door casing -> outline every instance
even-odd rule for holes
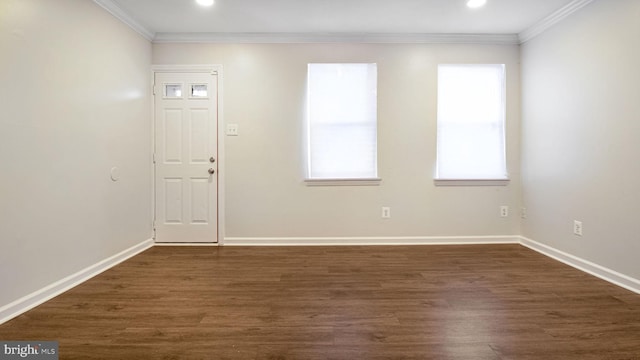
[[[218,189],[217,234],[218,243],[205,243],[193,244],[199,246],[218,246],[224,244],[225,224],[225,183],[224,179],[225,175],[225,155],[223,107],[223,66],[220,64],[212,64],[208,65],[152,65],[151,70],[151,92],[155,86],[155,73],[212,73],[217,75],[217,143],[218,147],[217,154]],[[151,173],[151,195],[152,216],[151,223],[154,241],[155,239],[156,203],[155,158],[155,151],[156,147],[155,134],[156,119],[155,108],[155,96],[151,96],[152,117],[150,132],[152,141],[150,150],[151,158],[150,160],[154,169]],[[169,244],[156,243],[156,245],[173,245]]]

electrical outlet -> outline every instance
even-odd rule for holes
[[[521,210],[521,219],[526,219],[527,217],[527,209],[526,207],[522,207]]]
[[[239,135],[239,131],[238,124],[227,124],[226,127],[226,135],[229,136],[237,136]]]
[[[507,206],[501,206],[500,209],[500,216],[503,217],[508,217],[509,215],[509,207]]]
[[[386,218],[385,219],[391,218],[391,216],[390,207],[382,207],[382,218]]]
[[[573,231],[574,235],[581,236],[583,235],[583,225],[581,221],[575,220],[574,221]]]

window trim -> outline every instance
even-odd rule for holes
[[[314,179],[306,178],[303,183],[307,186],[379,186],[383,180],[380,178],[364,178],[342,179]]]
[[[486,186],[508,186],[510,183],[510,178],[500,179],[444,179],[434,178],[434,185],[437,186]]]
[[[378,142],[379,138],[378,97],[378,64],[374,62],[309,62],[307,65],[307,81],[309,81],[309,69],[311,65],[375,65],[375,77],[376,87],[375,91],[376,95],[374,100],[375,102],[375,160],[373,178],[365,176],[361,177],[333,178],[317,178],[311,177],[311,129],[312,125],[310,121],[309,108],[309,102],[308,83],[307,86],[305,124],[305,156],[306,160],[304,178],[303,182],[307,186],[376,186],[380,185],[381,179],[379,176],[379,151]]]
[[[503,177],[490,178],[486,179],[462,178],[439,178],[438,175],[438,151],[436,151],[436,155],[433,180],[436,186],[505,186],[509,185],[510,179],[508,172],[509,166],[507,149],[508,145],[507,136],[507,75],[507,68],[506,64],[481,63],[463,63],[459,64],[453,63],[439,63],[437,66],[439,71],[440,66],[473,66],[502,65],[503,69],[502,99],[503,103],[502,116],[503,150],[504,171],[506,172]],[[439,124],[439,118],[436,114],[436,124]],[[436,139],[436,146],[437,148],[439,139]],[[440,77],[438,75],[438,85],[440,81]],[[437,98],[440,96],[437,92]]]

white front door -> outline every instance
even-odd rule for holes
[[[217,243],[218,216],[217,199],[217,75],[210,72],[204,73],[174,73],[156,72],[155,77],[155,155],[155,242],[188,243]]]

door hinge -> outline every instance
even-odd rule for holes
[[[156,164],[156,155],[154,152],[152,155],[152,160],[153,164]]]

